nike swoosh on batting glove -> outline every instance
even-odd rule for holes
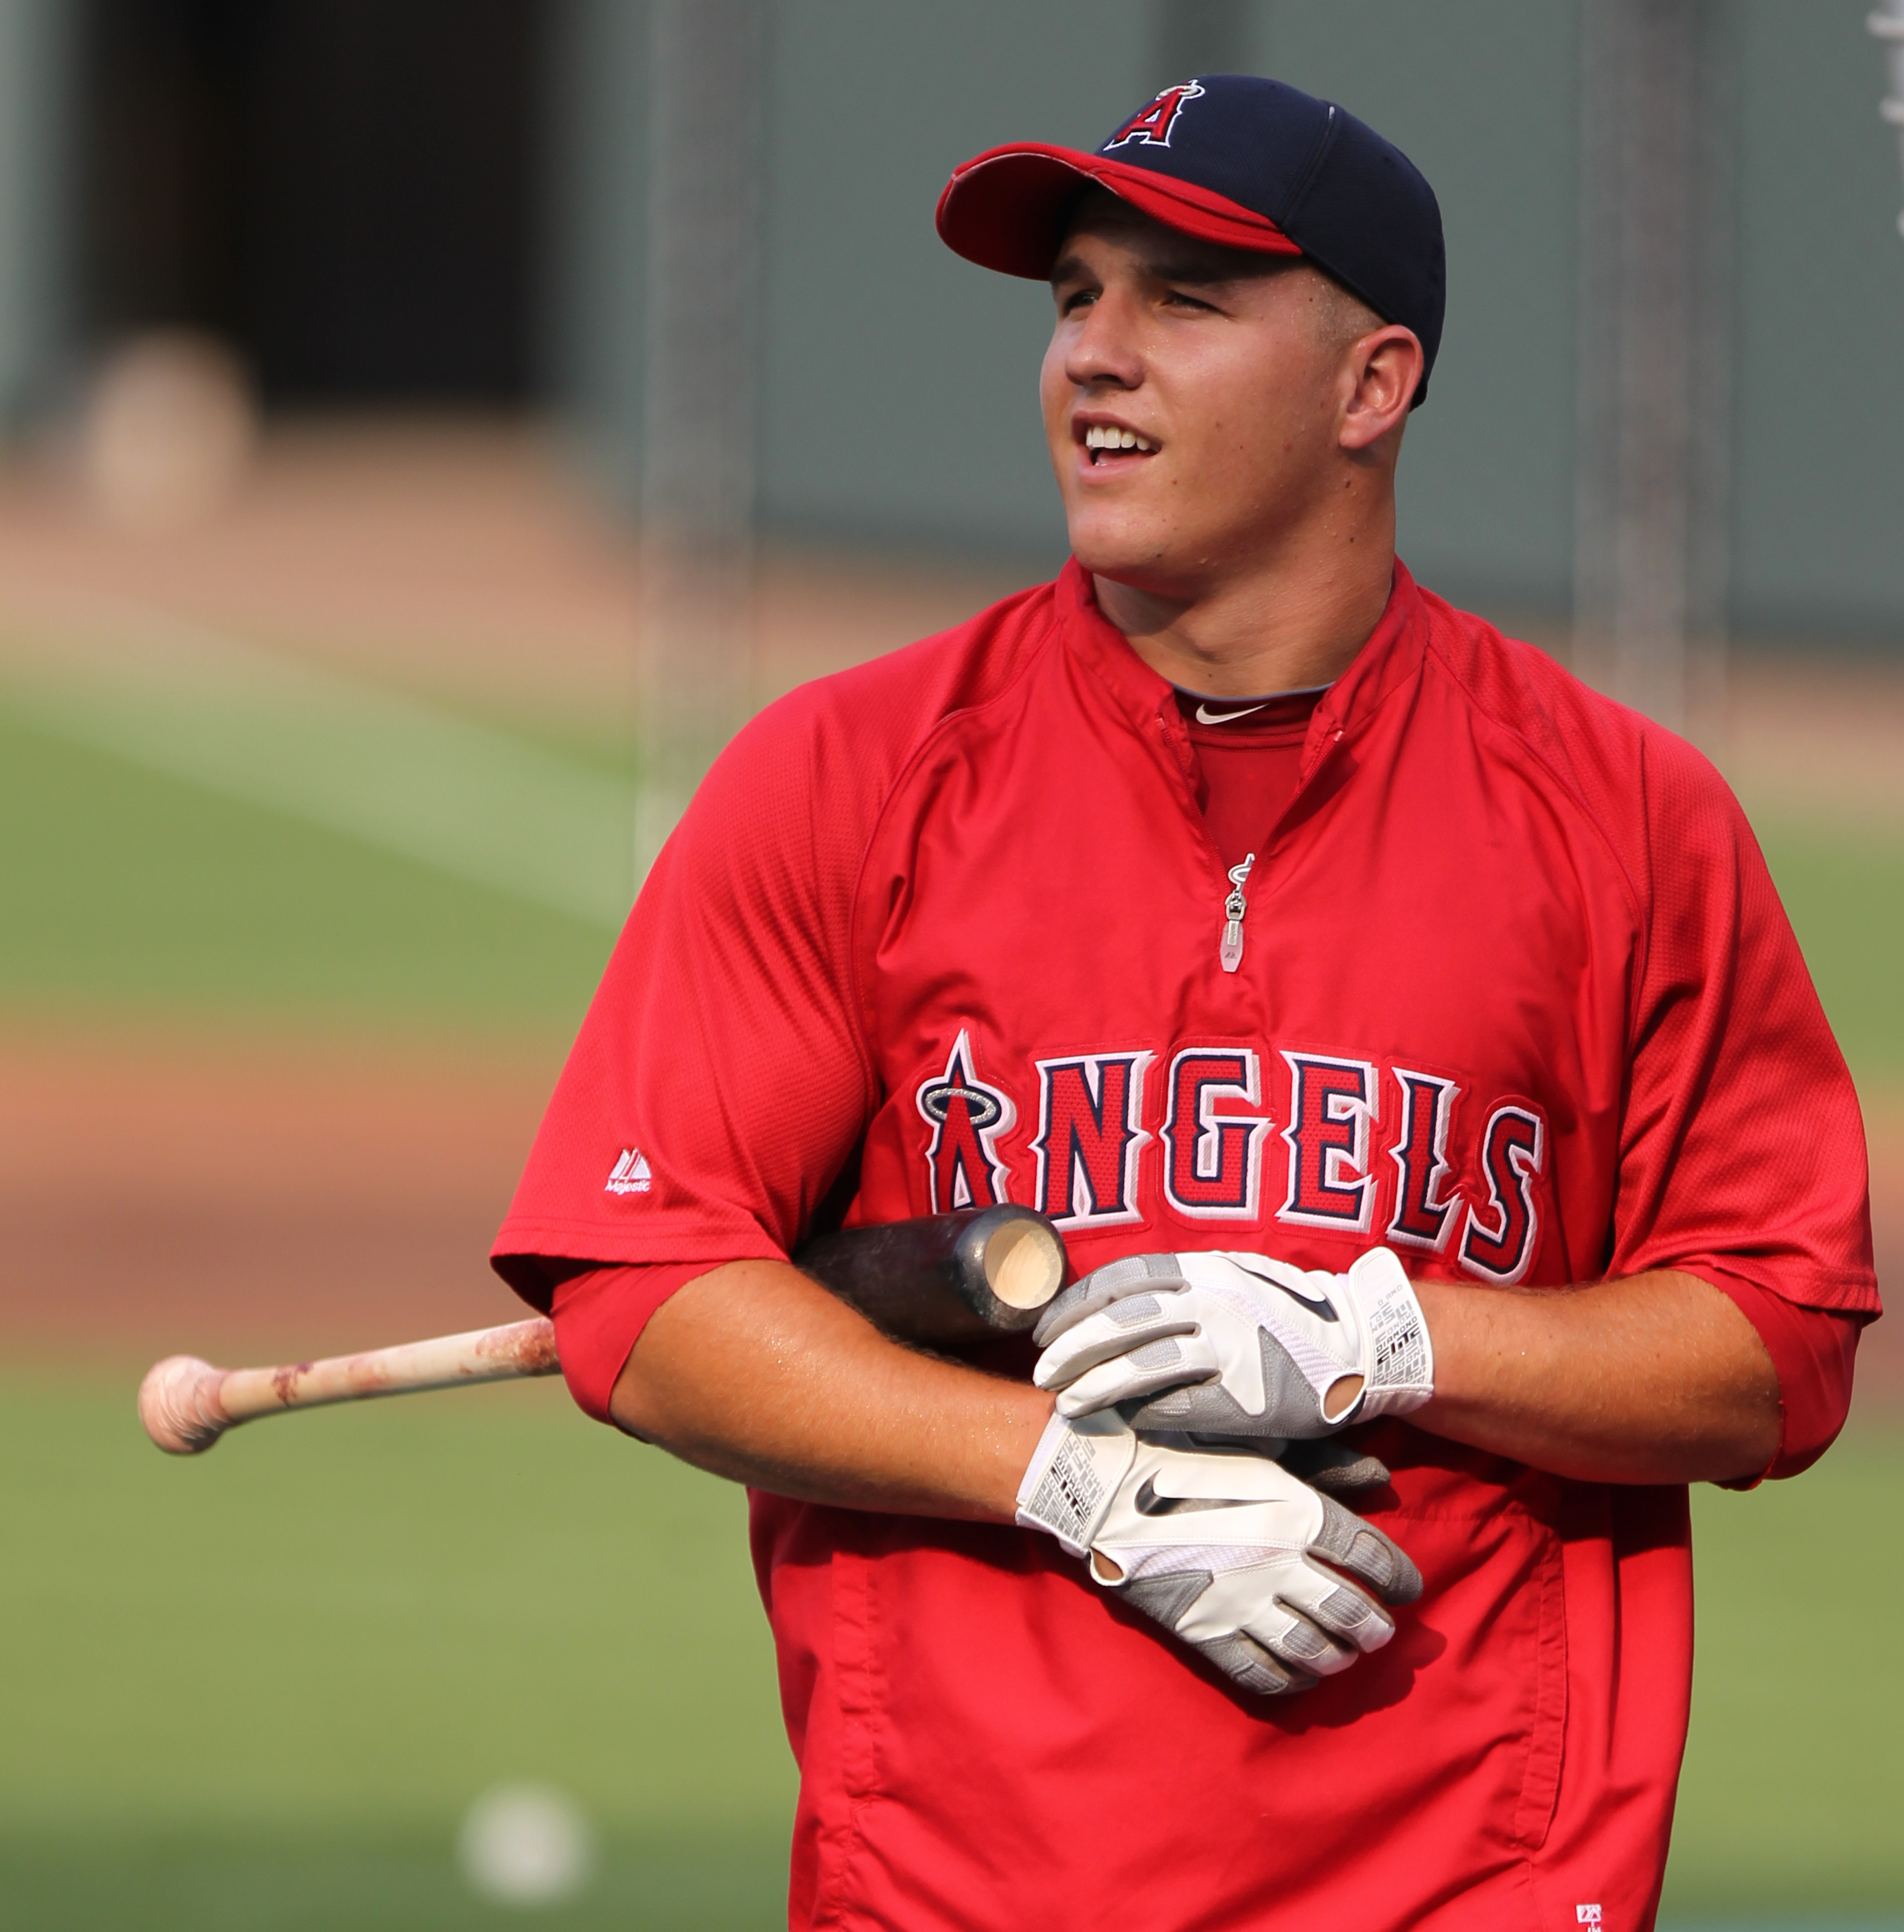
[[[1188,1451],[1146,1442],[1113,1413],[1071,1421],[1053,1416],[1020,1485],[1017,1522],[1053,1534],[1071,1555],[1085,1557],[1093,1580],[1129,1601],[1249,1690],[1269,1695],[1307,1690],[1390,1640],[1395,1626],[1383,1604],[1401,1605],[1419,1597],[1422,1580],[1407,1555],[1385,1534],[1263,1456],[1245,1450]]]
[[[1413,1286],[1392,1251],[1377,1246],[1361,1256],[1344,1274],[1303,1270],[1263,1255],[1210,1251],[1129,1256],[1095,1270],[1057,1297],[1037,1326],[1034,1338],[1043,1351],[1034,1373],[1038,1387],[1058,1391],[1059,1412],[1074,1418],[1118,1406],[1139,1430],[1182,1431],[1218,1437],[1310,1439],[1383,1415],[1408,1414],[1433,1394],[1433,1347]]]

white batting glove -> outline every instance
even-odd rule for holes
[[[1214,1252],[1134,1256],[1107,1264],[1065,1290],[1051,1304],[1034,1333],[1042,1352],[1034,1374],[1038,1387],[1058,1391],[1059,1413],[1073,1418],[1141,1401],[1141,1408],[1122,1410],[1137,1429],[1229,1438],[1311,1439],[1381,1415],[1407,1414],[1433,1394],[1433,1350],[1426,1323],[1412,1286],[1393,1252],[1379,1246],[1360,1256],[1345,1274],[1305,1271],[1260,1254]]]
[[[1413,1602],[1423,1587],[1415,1565],[1389,1538],[1269,1460],[1250,1450],[1192,1450],[1146,1442],[1113,1413],[1071,1421],[1055,1415],[1042,1436],[1018,1491],[1017,1522],[1051,1533],[1071,1554],[1087,1558],[1091,1576],[1198,1650],[1242,1687],[1266,1695],[1306,1690],[1389,1641],[1395,1627],[1382,1605]]]

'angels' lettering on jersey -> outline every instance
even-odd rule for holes
[[[995,1153],[996,1142],[1016,1124],[1016,1106],[1006,1091],[981,1081],[975,1072],[969,1030],[960,1030],[941,1073],[919,1085],[915,1099],[920,1116],[932,1129],[926,1155],[932,1212],[947,1212],[975,1205],[1002,1204],[1008,1199],[1007,1168]]]
[[[1192,1219],[1254,1221],[1259,1214],[1261,1142],[1270,1124],[1266,1115],[1237,1110],[1256,1108],[1261,1097],[1259,1059],[1254,1050],[1192,1047],[1179,1051],[1171,1060],[1168,1114],[1163,1133],[1169,1156],[1164,1178],[1165,1198],[1175,1212]]]
[[[1288,1191],[1278,1218],[1293,1223],[1366,1233],[1371,1223],[1375,1188],[1368,1158],[1369,1142],[1380,1102],[1374,1067],[1368,1062],[1284,1051],[1292,1082],[1289,1121],[1281,1136],[1290,1149]]]
[[[1533,1196],[1533,1184],[1542,1172],[1545,1142],[1545,1125],[1538,1113],[1526,1105],[1508,1104],[1498,1106],[1489,1118],[1482,1142],[1482,1162],[1490,1198],[1484,1211],[1470,1204],[1461,1252],[1461,1263],[1470,1270],[1502,1286],[1517,1283],[1525,1273],[1536,1245],[1539,1220]]]
[[[1439,1253],[1444,1249],[1457,1220],[1455,1203],[1443,1198],[1442,1188],[1449,1168],[1446,1144],[1454,1102],[1461,1090],[1453,1081],[1398,1067],[1392,1073],[1401,1096],[1401,1131],[1390,1152],[1398,1171],[1394,1209],[1386,1234],[1389,1245]]]
[[[1044,1060],[1035,1063],[1040,1090],[1039,1130],[1032,1148],[1037,1163],[1035,1196],[1038,1209],[1060,1227],[1089,1221],[1102,1224],[1141,1220],[1135,1202],[1138,1156],[1151,1136],[1139,1124],[1148,1052]]]
[[[1422,1255],[1454,1252],[1461,1269],[1488,1282],[1511,1285],[1525,1276],[1539,1246],[1548,1131],[1539,1106],[1519,1097],[1495,1103],[1479,1133],[1464,1144],[1457,1132],[1464,1084],[1450,1076],[1346,1054],[1212,1045],[1180,1047],[1167,1056],[1143,1048],[1032,1058],[1038,1128],[1017,1157],[1030,1161],[1032,1201],[1060,1227],[1073,1232],[1149,1222],[1162,1213],[1191,1222],[1263,1222],[1265,1148],[1281,1142],[1286,1163],[1269,1221],[1381,1239]],[[943,1067],[917,1087],[917,1112],[931,1130],[923,1150],[933,1211],[1008,1200],[1014,1156],[1008,1144],[1020,1109],[1005,1085],[978,1078],[971,1028],[960,1030]],[[1287,1072],[1285,1090],[1266,1106],[1262,1070],[1278,1060]],[[1383,1090],[1390,1092],[1392,1130],[1383,1131]]]

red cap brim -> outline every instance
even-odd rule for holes
[[[1105,156],[1039,144],[1017,144],[987,151],[955,171],[942,194],[935,214],[938,231],[947,245],[968,260],[1001,272],[1039,280],[1048,279],[1077,197],[1092,184],[1103,187],[1166,226],[1222,246],[1282,256],[1299,256],[1302,250],[1268,218],[1201,186]]]

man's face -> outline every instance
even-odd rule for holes
[[[1086,570],[1161,596],[1189,598],[1319,512],[1343,483],[1339,422],[1355,385],[1347,350],[1356,334],[1335,285],[1305,262],[1218,248],[1176,232],[1100,190],[1086,197],[1053,272],[1057,323],[1041,370],[1041,399],[1049,446],[1065,505],[1072,549]]]

